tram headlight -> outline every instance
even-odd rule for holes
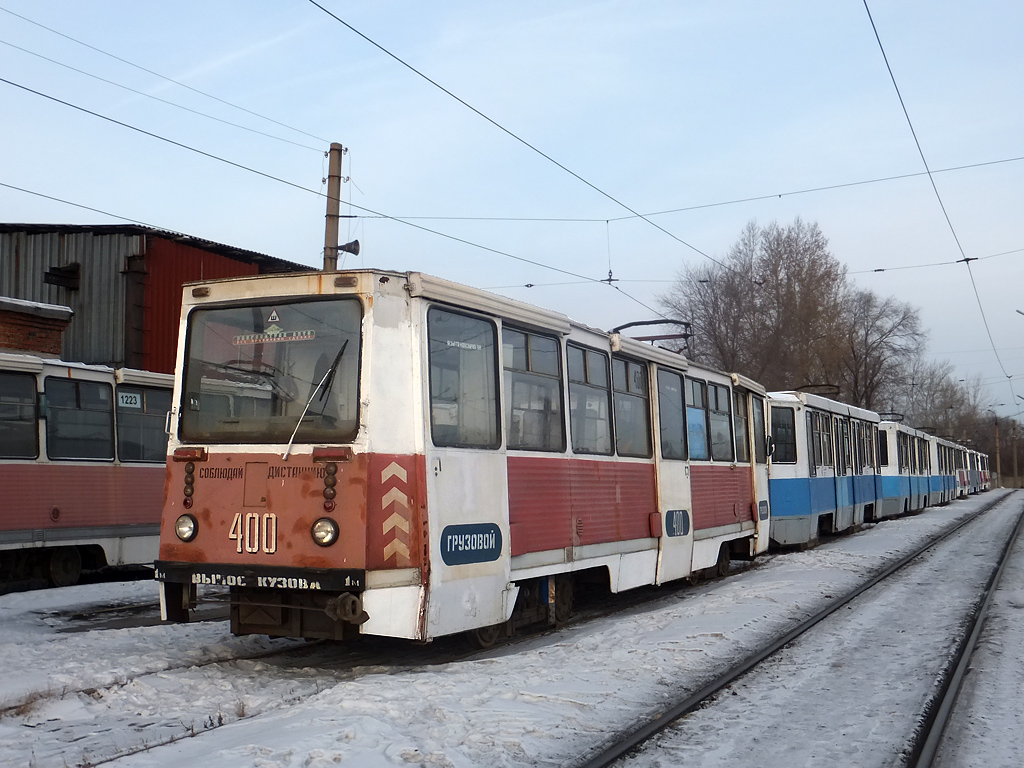
[[[175,532],[178,538],[184,542],[188,542],[194,539],[198,531],[196,518],[189,514],[183,514],[176,519],[175,526]]]
[[[321,518],[315,521],[311,529],[311,535],[315,543],[320,546],[325,547],[329,546],[337,541],[339,534],[339,529],[337,524],[333,519],[327,518]]]

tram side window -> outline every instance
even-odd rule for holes
[[[47,377],[44,382],[44,390],[46,401],[46,413],[47,455],[54,459],[114,459],[113,391],[111,386],[105,383]]]
[[[864,468],[863,437],[863,423],[859,421],[854,420],[850,422],[851,430],[851,458],[854,474],[858,475],[862,473]]]
[[[858,422],[860,429],[860,439],[859,443],[860,451],[861,471],[868,470],[866,471],[873,472],[875,460],[874,456],[872,436],[873,424]]]
[[[846,475],[850,465],[850,451],[849,428],[849,422],[844,419],[835,418],[836,467],[838,475],[842,476]]]
[[[553,451],[563,451],[565,447],[564,422],[562,412],[562,391],[559,343],[555,339],[505,328],[502,332],[505,388],[507,400],[506,409],[507,448],[511,449]]]
[[[686,449],[686,431],[683,377],[671,371],[659,369],[657,373],[659,422],[661,453],[664,459],[686,460],[687,456]]]
[[[578,453],[610,455],[612,451],[612,439],[610,413],[610,393],[607,357],[599,352],[570,345],[567,350],[570,408],[570,418],[573,450]]]
[[[164,430],[166,414],[171,408],[171,390],[119,385],[117,389],[117,446],[118,458],[122,461],[162,462],[166,461],[167,436]]]
[[[687,439],[689,447],[689,456],[691,460],[708,460],[710,456],[710,441],[708,433],[707,414],[707,398],[706,383],[686,377],[686,401]]]
[[[878,461],[879,467],[887,467],[889,463],[888,444],[887,432],[881,429],[877,431]]]
[[[35,376],[30,374],[10,373],[0,373],[0,458],[36,458],[38,454],[38,435],[36,411],[36,391]]]
[[[809,476],[814,477],[817,473],[817,467],[822,463],[821,452],[821,446],[820,419],[818,414],[811,411],[806,411],[806,434],[808,445],[808,468]]]
[[[439,446],[496,448],[500,445],[496,370],[497,366],[497,340],[495,326],[488,321],[433,308],[428,313],[430,383],[430,412],[431,432],[434,444]]]
[[[753,418],[754,442],[754,454],[755,462],[759,464],[765,464],[767,461],[767,448],[765,422],[764,400],[760,397],[756,396],[751,396]]]
[[[711,451],[712,459],[718,461],[734,461],[734,455],[730,395],[729,387],[713,384],[708,384],[709,421],[711,440]]]
[[[792,408],[772,406],[771,411],[771,431],[774,447],[773,462],[780,463],[793,463],[797,462],[795,423],[795,415]]]
[[[749,448],[747,404],[748,400],[747,393],[734,391],[733,395],[735,440],[736,444],[736,461],[741,462],[749,462]]]
[[[613,390],[615,421],[616,449],[619,456],[643,457],[651,457],[649,391],[646,365],[636,362],[613,357]]]

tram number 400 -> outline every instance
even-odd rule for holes
[[[236,551],[240,554],[244,552],[252,554],[262,551],[267,554],[275,554],[277,547],[277,536],[278,526],[277,515],[272,513],[265,513],[261,515],[253,512],[244,514],[240,513],[235,514],[229,533],[229,539],[237,542]]]

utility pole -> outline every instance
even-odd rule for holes
[[[337,266],[341,179],[342,156],[344,149],[340,143],[330,144],[327,201],[323,271],[336,271]]]
[[[999,431],[998,416],[996,416],[995,423],[995,433],[996,455],[996,473],[999,480],[999,487],[1003,487],[1001,471],[999,435]]]
[[[1017,423],[1015,419],[1012,428],[1013,454],[1013,468],[1014,482],[1013,487],[1021,487],[1018,478],[1017,449]]]

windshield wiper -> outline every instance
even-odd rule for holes
[[[283,455],[282,459],[286,461],[293,446],[295,438],[305,416],[310,406],[317,394],[329,379],[332,385],[335,373],[339,365],[346,348],[349,340],[346,339],[339,350],[333,362],[316,387],[310,395],[303,409]]]

